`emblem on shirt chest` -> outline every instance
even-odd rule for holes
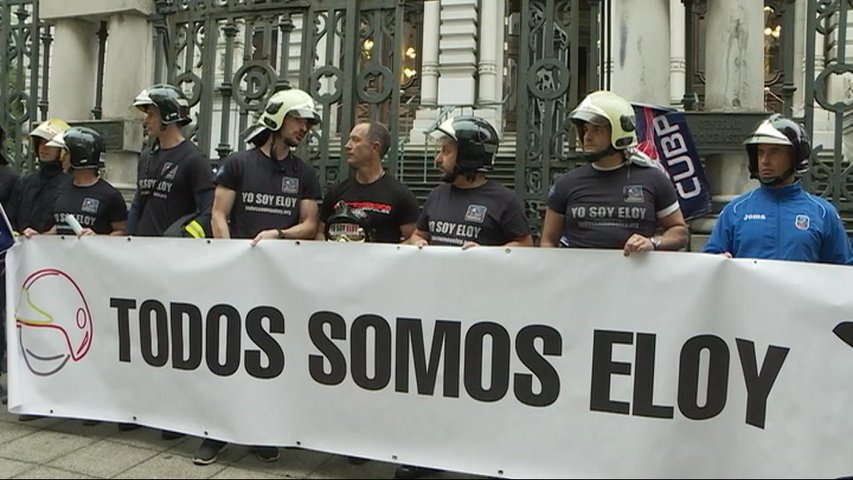
[[[161,175],[163,175],[164,180],[174,180],[176,175],[177,169],[177,165],[170,162],[165,162]]]
[[[81,208],[82,212],[95,214],[98,212],[99,204],[99,200],[94,198],[90,198],[86,197],[88,198],[84,198]]]
[[[299,179],[294,177],[283,177],[282,182],[282,192],[288,194],[297,194],[299,189]]]
[[[808,230],[810,223],[810,218],[806,215],[797,215],[795,218],[795,225],[797,229],[802,230]]]
[[[623,191],[624,201],[627,203],[644,203],[644,194],[642,185],[627,185],[623,187]]]
[[[471,222],[482,223],[484,222],[487,210],[487,207],[481,205],[469,204],[465,216],[465,220]]]

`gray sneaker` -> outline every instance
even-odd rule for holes
[[[277,461],[280,457],[280,453],[278,447],[267,447],[258,446],[251,448],[256,457],[262,462],[269,463]]]
[[[205,439],[200,446],[194,455],[192,460],[195,465],[208,465],[216,462],[219,453],[228,443],[211,439]]]

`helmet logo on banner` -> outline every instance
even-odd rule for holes
[[[82,360],[88,352],[91,346],[93,331],[91,313],[84,295],[75,281],[64,272],[54,269],[43,269],[30,274],[23,283],[15,315],[21,353],[29,370],[35,375],[48,376],[57,373],[71,360],[76,362]]]

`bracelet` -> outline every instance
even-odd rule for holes
[[[278,239],[284,239],[285,237],[283,230],[280,228],[276,228],[277,236]]]

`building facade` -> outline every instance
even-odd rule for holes
[[[195,121],[189,133],[214,162],[243,147],[240,137],[273,90],[295,86],[312,92],[323,110],[323,124],[303,149],[327,184],[347,174],[340,152],[350,127],[360,119],[386,121],[398,143],[386,160],[389,168],[422,196],[438,181],[425,132],[455,113],[474,113],[491,121],[503,135],[494,176],[516,189],[536,225],[550,182],[573,165],[574,138],[565,117],[587,92],[606,87],[633,101],[683,109],[695,113],[698,142],[717,208],[751,186],[740,140],[765,112],[780,111],[804,120],[823,150],[814,157],[816,174],[809,178],[811,188],[832,200],[844,213],[853,210],[847,193],[849,108],[853,103],[853,75],[847,55],[847,2],[711,0],[476,0],[376,1],[284,0],[3,0],[0,12],[3,34],[15,48],[6,53],[6,84],[0,87],[0,96],[10,107],[0,122],[11,132],[21,134],[40,120],[52,117],[91,124],[108,134],[107,179],[130,194],[134,186],[137,156],[144,143],[139,116],[130,103],[139,91],[156,82],[179,84],[189,95]],[[26,143],[15,135],[8,148],[22,167],[27,163]],[[709,232],[714,216],[692,222],[695,232]]]

